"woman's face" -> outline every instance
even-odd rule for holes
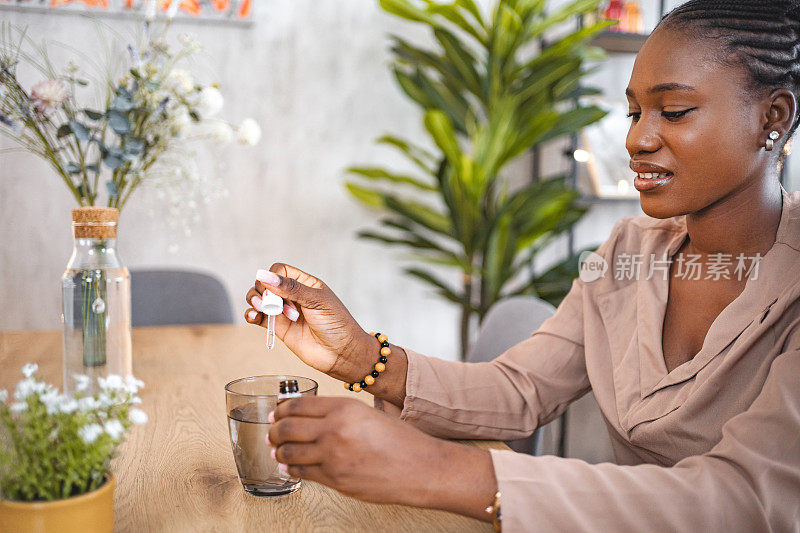
[[[760,134],[764,129],[763,105],[752,98],[747,98],[743,89],[747,74],[744,70],[726,65],[715,59],[713,42],[693,38],[681,32],[661,27],[649,38],[637,56],[627,91],[631,124],[626,143],[635,177],[634,185],[639,190],[642,210],[652,217],[664,218],[701,211],[751,184],[759,184],[767,168],[767,158],[758,156],[763,147]]]

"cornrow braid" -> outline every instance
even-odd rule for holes
[[[800,0],[691,0],[672,10],[663,17],[658,26],[693,30],[699,36],[721,40],[729,58],[731,53],[746,64],[752,77],[752,89],[756,92],[781,88],[791,89],[800,103]],[[800,125],[800,104],[792,127],[786,137],[787,142]]]

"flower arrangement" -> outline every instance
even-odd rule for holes
[[[139,45],[127,44],[127,57],[112,59],[107,80],[102,87],[99,106],[85,105],[79,101],[89,83],[78,65],[71,61],[64,70],[57,70],[49,60],[46,45],[38,45],[22,30],[5,25],[0,40],[0,130],[26,149],[47,161],[81,206],[106,205],[122,210],[132,195],[142,184],[151,183],[169,204],[169,211],[173,216],[191,214],[199,203],[208,203],[222,192],[202,175],[196,160],[198,141],[218,147],[237,139],[241,144],[252,145],[259,141],[262,132],[255,121],[247,119],[237,128],[218,117],[225,100],[216,85],[199,83],[182,65],[201,50],[199,43],[189,35],[180,35],[180,45],[174,49],[167,43],[167,32],[180,2],[170,4],[163,24],[157,32],[153,21],[159,6],[157,0],[147,0]],[[34,68],[45,78],[27,88],[16,71],[21,63]],[[117,65],[128,65],[124,73],[113,74]]]
[[[0,435],[0,498],[21,501],[48,501],[66,498],[96,490],[104,481],[109,471],[110,462],[128,430],[135,424],[146,424],[147,416],[141,409],[132,406],[142,403],[136,392],[145,384],[130,375],[124,379],[116,375],[98,379],[100,390],[92,394],[87,393],[91,379],[86,375],[77,376],[79,391],[73,394],[60,394],[58,389],[34,376],[39,367],[35,364],[27,364],[21,369],[25,378],[18,383],[14,395],[15,402],[7,406],[8,391],[0,391],[0,426],[5,434]]]

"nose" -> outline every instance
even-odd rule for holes
[[[656,124],[647,121],[643,112],[639,120],[631,123],[626,140],[626,147],[631,157],[645,153],[653,153],[659,150],[662,144],[660,134],[657,128]]]

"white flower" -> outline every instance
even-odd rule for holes
[[[130,399],[130,404],[133,405],[137,405],[142,404],[142,401],[140,397],[136,396],[135,396]]]
[[[6,401],[8,397],[8,391],[4,389],[2,390],[0,390],[0,403],[2,403]]]
[[[167,76],[166,85],[177,93],[184,94],[191,92],[194,88],[194,81],[191,75],[187,71],[180,69],[172,69]]]
[[[38,371],[38,364],[34,363],[29,363],[25,365],[24,365],[22,369],[22,373],[26,378],[30,378],[34,373]]]
[[[148,417],[146,413],[140,409],[136,408],[132,408],[129,412],[129,418],[133,424],[140,425],[146,424],[148,420]]]
[[[100,402],[91,396],[87,396],[81,398],[77,400],[79,410],[86,412],[91,411],[98,409],[101,405]]]
[[[132,375],[128,375],[125,379],[126,389],[128,393],[132,394],[136,394],[140,388],[144,387],[144,382],[136,378]]]
[[[9,407],[9,408],[12,413],[20,413],[26,410],[27,410],[27,403],[25,402],[17,402],[13,404]]]
[[[167,20],[171,20],[176,14],[182,0],[171,0],[170,4],[166,13]]]
[[[173,134],[180,137],[184,135],[193,125],[193,121],[186,107],[182,106],[175,110],[171,117],[172,128]]]
[[[30,378],[18,382],[15,391],[14,396],[19,402],[34,394],[40,394],[47,390],[47,385],[42,382],[38,382],[29,377]]]
[[[53,389],[54,390],[49,390],[40,396],[41,402],[45,405],[47,413],[51,415],[56,414],[59,410],[60,399],[59,398],[59,394],[57,390]]]
[[[113,391],[124,390],[126,389],[126,385],[122,377],[118,375],[114,374],[109,374],[106,378],[98,377],[98,383],[103,391]]]
[[[76,382],[76,390],[81,392],[87,390],[91,383],[91,378],[88,376],[80,374],[72,374]]]
[[[208,86],[203,88],[200,92],[196,109],[200,116],[204,118],[212,117],[220,112],[224,104],[224,98],[221,92],[216,88],[212,86]]]
[[[117,440],[123,435],[125,430],[124,427],[120,421],[115,419],[112,419],[107,421],[104,425],[104,430],[113,440]]]
[[[30,98],[36,110],[43,114],[47,114],[61,106],[69,97],[67,86],[63,81],[54,79],[47,79],[33,86],[30,93]]]
[[[157,0],[147,0],[145,7],[145,20],[149,22],[153,21],[156,15],[157,9]]]
[[[97,438],[101,435],[103,431],[103,427],[95,423],[94,423],[81,427],[78,431],[79,436],[86,444],[90,444],[97,440]]]
[[[238,130],[237,139],[240,144],[253,146],[258,143],[262,135],[261,128],[255,120],[248,118],[242,122]]]
[[[63,413],[68,414],[74,412],[78,407],[78,403],[72,396],[62,395],[59,399],[59,410]]]

